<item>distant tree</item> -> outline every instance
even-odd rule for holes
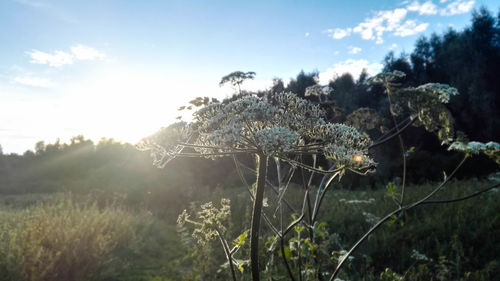
[[[500,65],[500,18],[492,16],[486,8],[482,7],[472,13],[472,22],[470,26],[459,32],[450,29],[442,35],[433,34],[429,39],[422,37],[416,43],[414,51],[410,55],[411,65],[403,53],[398,59],[392,52],[386,56],[385,61],[384,71],[399,70],[407,73],[407,78],[404,83],[415,85],[433,82],[449,84],[457,88],[462,95],[453,98],[449,106],[454,116],[456,116],[457,128],[467,133],[471,138],[483,141],[500,138],[500,94],[500,79],[498,79],[498,65]]]
[[[234,87],[237,87],[238,89],[239,94],[241,94],[241,84],[246,80],[250,79],[254,79],[256,73],[252,71],[246,72],[239,71],[235,71],[223,77],[222,78],[219,84],[219,86],[223,86],[224,84],[229,83]]]
[[[382,72],[390,72],[395,71],[395,70],[404,72],[406,75],[406,79],[405,81],[411,80],[412,76],[412,67],[410,63],[406,54],[402,53],[401,53],[399,57],[397,59],[393,51],[392,51],[388,53],[384,59],[384,67]]]
[[[294,93],[298,96],[303,98],[304,96],[305,98],[305,92],[307,87],[315,85],[318,83],[318,72],[316,72],[306,73],[302,70],[296,77],[295,79],[291,79],[285,90]]]
[[[44,153],[45,151],[45,145],[44,141],[38,141],[35,145],[35,153],[36,155],[40,155]]]
[[[354,79],[350,73],[345,73],[340,76],[329,82],[329,86],[333,89],[333,97],[339,106],[345,110],[349,112],[353,111],[356,106],[354,102],[353,92],[355,84]]]
[[[273,85],[270,90],[271,93],[280,93],[285,91],[285,87],[282,79],[278,78],[274,78],[273,81]]]

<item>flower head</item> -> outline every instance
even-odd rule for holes
[[[183,143],[191,136],[191,149],[201,156],[213,158],[235,153],[247,152],[275,156],[304,153],[309,154],[321,154],[341,165],[347,166],[351,168],[358,168],[375,164],[368,154],[368,147],[371,143],[370,139],[360,133],[355,129],[347,125],[327,123],[324,119],[324,113],[319,106],[291,93],[281,93],[276,95],[260,97],[252,96],[246,96],[230,102],[209,104],[193,114],[194,120],[190,125],[182,124],[168,127],[156,134],[145,142],[152,150],[153,154],[160,153],[157,162],[182,154]],[[183,129],[188,129],[190,133],[185,133]]]

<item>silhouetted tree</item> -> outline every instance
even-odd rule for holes
[[[315,85],[318,83],[318,72],[314,72],[308,73],[307,74],[302,70],[296,77],[295,79],[291,79],[286,88],[285,91],[293,92],[294,93],[300,97],[305,97],[305,92],[307,87]]]
[[[256,73],[251,71],[247,72],[237,71],[235,71],[223,77],[222,78],[219,84],[219,86],[223,86],[224,84],[229,83],[234,87],[238,87],[238,93],[241,94],[241,84],[246,80],[250,79],[254,79]]]

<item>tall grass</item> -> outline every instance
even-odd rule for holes
[[[22,211],[9,209],[0,210],[0,250],[3,254],[0,260],[0,277],[4,280],[49,281],[73,281],[88,280],[94,276],[107,264],[113,261],[113,250],[132,241],[135,236],[134,228],[138,221],[137,217],[116,206],[99,207],[96,203],[78,203],[71,199],[66,198],[58,202],[42,204]]]

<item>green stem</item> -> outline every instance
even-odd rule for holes
[[[224,236],[221,231],[217,228],[215,229],[219,237],[221,243],[223,247],[231,272],[231,274],[233,281],[237,281],[235,273],[234,268],[231,251],[230,250],[226,240]]]
[[[256,168],[258,172],[257,174],[256,185],[255,197],[252,215],[250,234],[250,259],[252,278],[253,281],[260,281],[259,274],[260,274],[259,267],[259,258],[258,251],[260,222],[262,210],[263,199],[264,193],[267,174],[267,157],[261,153],[256,154]]]

